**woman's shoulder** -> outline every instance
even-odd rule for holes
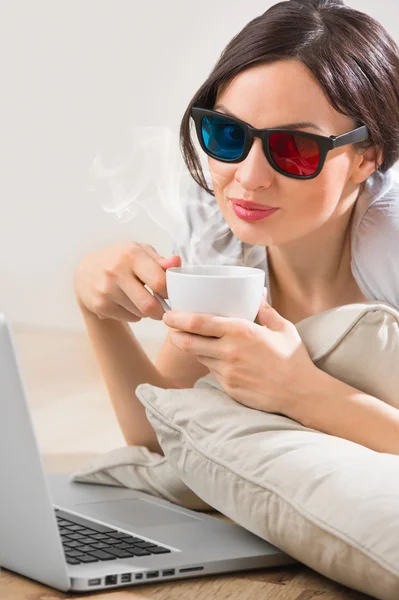
[[[376,171],[366,182],[365,188],[357,202],[352,223],[351,241],[352,251],[352,270],[359,286],[368,299],[386,302],[399,308],[399,264],[398,260],[399,250],[399,171],[391,167],[387,172],[383,173]]]

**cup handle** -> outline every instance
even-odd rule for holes
[[[164,308],[165,312],[172,310],[171,308],[166,301],[162,297],[152,290],[153,295],[155,296],[162,306]]]

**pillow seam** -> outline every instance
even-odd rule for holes
[[[85,474],[91,474],[103,471],[107,469],[117,468],[125,466],[131,466],[129,465],[141,467],[152,468],[158,467],[163,464],[167,462],[166,458],[161,460],[160,460],[154,464],[147,464],[136,461],[129,462],[123,461],[117,464],[110,464],[109,466],[95,467],[91,470],[88,466],[89,471],[84,471]]]
[[[313,358],[314,364],[318,363],[323,360],[331,354],[338,346],[342,342],[346,336],[350,335],[363,319],[368,315],[376,312],[380,312],[384,314],[387,312],[392,316],[392,313],[383,308],[377,308],[369,309],[365,308],[361,314],[357,317],[356,321],[351,323],[349,326],[333,344],[333,345],[328,348],[321,353],[322,354]]]

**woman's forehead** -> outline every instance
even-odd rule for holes
[[[232,114],[258,128],[283,126],[284,123],[305,122],[311,122],[330,135],[334,129],[347,126],[351,121],[349,117],[335,110],[321,86],[301,61],[291,60],[285,60],[256,66],[239,73],[217,97],[216,106],[222,104]]]

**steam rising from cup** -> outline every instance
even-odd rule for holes
[[[131,151],[126,159],[114,167],[104,167],[101,155],[96,156],[90,168],[91,181],[87,189],[99,193],[99,185],[105,186],[105,199],[101,204],[103,210],[122,223],[134,219],[143,209],[152,220],[172,237],[174,244],[174,254],[181,254],[187,264],[240,264],[257,267],[263,260],[264,248],[243,244],[237,239],[224,219],[215,197],[207,193],[194,181],[183,160],[179,145],[178,136],[165,126],[150,126],[148,127],[133,127],[129,130],[131,142]],[[210,173],[208,164],[200,162],[208,185],[211,190],[218,176]],[[190,224],[188,214],[195,215],[195,222]],[[201,160],[203,152],[198,145],[197,152]],[[196,142],[195,135],[191,137]]]

